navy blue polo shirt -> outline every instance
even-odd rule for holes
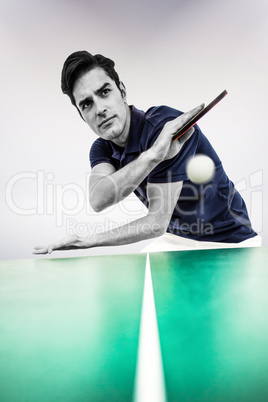
[[[134,192],[141,201],[148,207],[147,190],[147,183],[163,183],[183,181],[182,190],[176,206],[172,215],[167,231],[173,234],[200,241],[228,242],[237,243],[252,237],[256,235],[251,226],[246,207],[243,199],[227,176],[217,154],[208,140],[197,125],[195,125],[195,132],[186,142],[179,153],[173,158],[160,163],[145,179]],[[90,152],[90,162],[92,168],[100,163],[108,163],[113,165],[116,170],[120,169],[138,157],[140,153],[150,148],[160,133],[165,123],[179,116],[182,112],[166,106],[153,107],[144,112],[131,105],[131,124],[128,142],[125,148],[121,148],[112,142],[99,138],[93,143]],[[186,171],[186,164],[189,157],[200,153],[209,156],[214,162],[216,169],[212,181],[204,185],[193,184],[188,178]]]

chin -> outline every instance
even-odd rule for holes
[[[118,130],[114,131],[116,130],[111,131],[113,132],[107,133],[107,139],[111,140],[119,138],[122,133],[122,131]]]

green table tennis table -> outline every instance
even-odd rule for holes
[[[134,401],[146,262],[146,254],[131,255],[94,256],[73,258],[39,258],[30,260],[2,261],[0,265],[0,402],[101,401]],[[149,257],[163,368],[166,401],[268,401],[268,248],[239,248],[232,249],[180,251],[176,252],[151,253]]]

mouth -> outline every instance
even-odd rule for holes
[[[104,128],[110,124],[115,117],[116,116],[112,116],[112,117],[107,118],[102,121],[99,125],[99,128]]]

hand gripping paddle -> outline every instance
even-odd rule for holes
[[[226,96],[228,92],[225,90],[209,104],[205,107],[193,117],[183,126],[175,133],[173,137],[174,141],[181,137],[186,131],[187,131],[201,118],[209,111],[221,100]]]

